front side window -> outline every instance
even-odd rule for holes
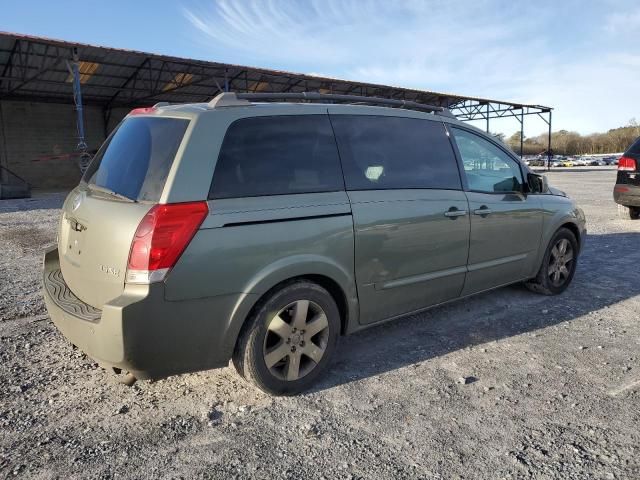
[[[332,115],[331,119],[335,132],[344,171],[346,185],[349,190],[404,189],[422,188],[443,189],[461,189],[460,177],[454,154],[443,124],[437,121],[385,116],[345,115]]]
[[[451,128],[462,159],[469,189],[475,191],[493,193],[522,191],[522,175],[518,164],[509,155],[493,144],[480,136],[462,129]]]
[[[336,145],[328,115],[301,115],[299,116],[275,116],[255,117],[238,120],[231,125],[227,131],[219,154],[209,195],[212,199],[338,191],[345,189]]]

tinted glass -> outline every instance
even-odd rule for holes
[[[636,155],[640,155],[640,136],[630,147],[627,151],[626,153]]]
[[[335,131],[343,166],[347,188],[353,190],[423,188],[446,189],[461,189],[459,174],[454,154],[442,123],[426,120],[381,116],[335,115],[330,117]]]
[[[110,189],[133,200],[158,201],[165,183],[170,168],[188,125],[188,120],[168,118],[132,117],[124,120],[97,153],[84,176],[86,182]]]
[[[303,116],[277,116],[248,118],[236,121],[229,128],[225,136],[216,166],[209,198],[229,198],[268,195],[293,194],[343,190],[344,186],[337,149],[328,116],[324,115],[305,115]]]
[[[518,163],[502,150],[487,140],[477,135],[461,129],[451,128],[464,165],[464,169],[470,190],[485,192],[510,192],[522,190],[522,175]]]

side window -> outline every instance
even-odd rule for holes
[[[328,115],[302,115],[300,116],[275,116],[246,118],[234,122],[227,130],[219,155],[209,195],[210,199],[336,191],[345,189],[336,144]]]
[[[490,142],[477,135],[461,129],[451,128],[464,165],[464,169],[470,190],[493,193],[498,192],[505,192],[522,191],[523,180],[519,165],[502,150]]]
[[[396,117],[353,115],[331,115],[331,121],[335,131],[344,171],[346,186],[351,190],[394,189],[428,188],[439,189],[461,189],[461,182],[454,154],[443,124],[435,121]]]

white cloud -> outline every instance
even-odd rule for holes
[[[640,31],[640,7],[634,10],[610,13],[606,18],[605,23],[605,29],[611,32],[617,33],[634,32],[634,36],[637,36],[637,32]]]
[[[217,60],[299,71],[323,71],[327,76],[468,95],[549,105],[555,107],[553,126],[587,132],[615,127],[640,114],[640,97],[637,93],[637,80],[640,76],[640,57],[635,50],[635,42],[621,39],[620,30],[640,22],[640,12],[631,1],[588,5],[577,0],[526,2],[491,0],[449,2],[442,0],[312,0],[303,3],[292,0],[237,1],[221,0],[204,7],[185,9],[185,15]]]

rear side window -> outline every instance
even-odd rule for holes
[[[153,117],[132,117],[124,120],[98,151],[83,178],[87,183],[106,188],[134,200],[158,201],[165,184],[168,173],[186,131],[189,121],[185,119]]]
[[[626,153],[629,154],[640,155],[640,136],[631,146]]]
[[[209,195],[212,199],[338,191],[345,189],[337,149],[330,122],[327,115],[301,115],[299,116],[281,116],[253,117],[236,121],[229,128],[225,136],[218,159]]]
[[[453,150],[442,123],[433,121],[398,117],[350,115],[332,115],[331,120],[335,131],[343,166],[347,188],[353,190],[429,188],[438,189],[461,189],[461,182]]]

